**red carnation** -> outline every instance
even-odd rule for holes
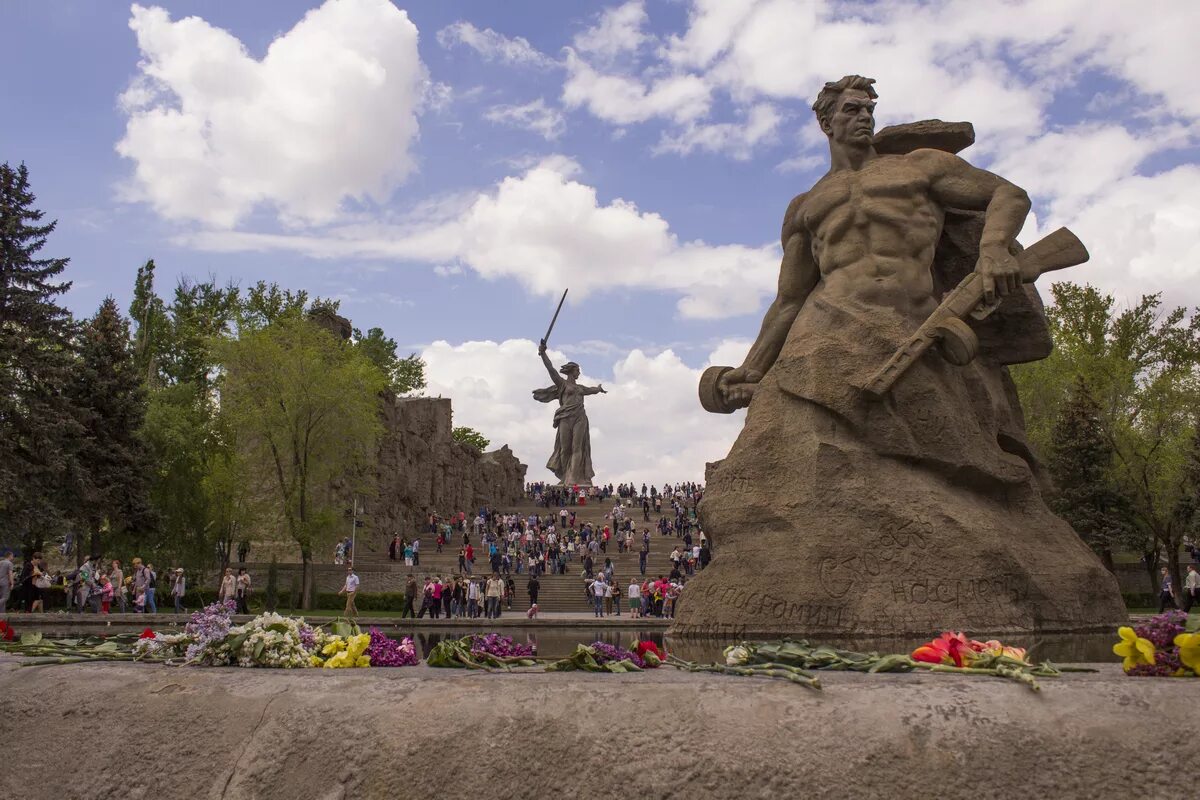
[[[666,652],[650,641],[638,641],[635,646],[634,650],[642,659],[647,661],[647,666],[651,666],[656,667],[666,659]],[[649,653],[657,663],[652,663],[650,659],[646,659]]]
[[[0,621],[0,639],[7,641],[14,641],[14,629],[5,621]]]
[[[156,634],[152,630],[152,629],[148,627],[143,630],[138,639],[150,639],[155,638]]]

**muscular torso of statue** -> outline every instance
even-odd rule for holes
[[[766,313],[760,333],[742,365],[721,375],[717,389],[726,408],[747,405],[757,383],[774,363],[802,306],[813,292],[830,300],[846,299],[865,307],[889,308],[918,325],[937,307],[931,270],[947,207],[986,213],[976,271],[982,274],[986,300],[1019,288],[1019,267],[1009,248],[1030,207],[1026,193],[996,175],[974,167],[949,152],[920,148],[904,155],[878,155],[872,148],[874,104],[864,91],[850,89],[842,93],[833,112],[821,127],[830,136],[831,168],[809,192],[794,199],[786,216],[782,239],[784,250],[777,297]]]
[[[862,170],[833,172],[820,180],[803,198],[791,221],[796,233],[803,231],[811,243],[812,256],[820,272],[825,295],[849,297],[874,305],[893,307],[903,312],[926,315],[936,307],[931,267],[945,214],[932,195],[930,178],[919,152],[908,156],[882,156],[869,161]]]

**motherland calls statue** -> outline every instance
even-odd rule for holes
[[[559,480],[560,484],[567,487],[590,487],[595,473],[592,465],[589,424],[584,407],[584,396],[606,392],[601,384],[595,387],[582,386],[576,383],[581,371],[579,365],[572,361],[563,365],[556,372],[547,354],[547,342],[562,306],[561,299],[545,337],[540,340],[538,352],[553,382],[552,386],[533,391],[533,397],[544,404],[558,400],[560,406],[555,413],[553,425],[557,430],[554,450],[546,466]]]
[[[969,123],[919,122],[874,132],[875,92],[872,79],[851,75],[825,86],[812,107],[830,146],[831,167],[812,189],[792,200],[784,217],[779,292],[743,365],[706,370],[699,389],[705,409],[725,413],[748,405],[745,427],[725,460],[710,465],[700,521],[714,548],[714,561],[688,584],[677,606],[675,631],[729,630],[747,633],[916,634],[959,628],[977,632],[1109,628],[1126,617],[1115,579],[1065,522],[1051,513],[1044,501],[1045,475],[1027,442],[1017,394],[1005,365],[1046,358],[1052,345],[1034,280],[1040,273],[1086,261],[1086,249],[1065,228],[1024,250],[1014,241],[1031,206],[1024,190],[953,155],[974,140]]]

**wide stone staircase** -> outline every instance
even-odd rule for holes
[[[458,554],[462,534],[456,532],[440,554],[436,552],[435,538],[427,533],[421,536],[419,564],[410,568],[401,560],[393,561],[388,559],[387,541],[357,542],[359,552],[354,560],[356,570],[385,571],[392,573],[400,585],[410,572],[420,581],[426,576],[452,577],[459,574]],[[632,515],[636,524],[633,551],[618,554],[615,542],[610,544],[607,552],[594,557],[594,568],[598,571],[603,568],[606,557],[613,560],[615,580],[620,589],[622,613],[627,613],[627,588],[632,577],[640,577],[638,549],[641,544],[641,528],[650,528],[651,539],[646,571],[647,576],[668,575],[671,569],[670,552],[677,544],[682,548],[682,540],[673,536],[661,536],[654,527],[659,516],[652,514],[650,523],[643,522],[641,510],[637,509]],[[576,555],[567,565],[567,573],[563,575],[544,574],[539,579],[540,588],[538,603],[540,612],[587,612],[592,608],[586,596],[580,556]],[[577,524],[590,521],[598,529],[607,523],[603,515],[612,508],[610,504],[569,507],[577,513]],[[527,590],[528,574],[523,570],[521,574],[512,573],[516,589],[512,609],[527,609],[529,605]],[[486,577],[490,572],[489,562],[477,538],[471,536],[476,555],[473,574]],[[514,512],[525,516],[548,513],[546,509],[527,504],[517,508]]]

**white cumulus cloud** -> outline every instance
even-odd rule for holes
[[[489,28],[481,30],[471,23],[460,20],[439,30],[436,37],[439,44],[444,48],[449,49],[459,45],[465,46],[477,52],[485,61],[527,66],[546,67],[553,65],[555,61],[537,50],[523,37],[508,37]]]
[[[632,0],[621,5],[608,8],[601,13],[595,25],[575,36],[573,40],[574,49],[605,59],[612,59],[624,53],[633,52],[652,38],[643,29],[648,21],[648,16],[641,0]]]
[[[768,103],[759,103],[749,109],[743,121],[716,123],[691,123],[674,133],[664,132],[654,151],[687,155],[696,150],[714,153],[724,153],[738,160],[750,160],[756,146],[774,138],[783,117],[776,108]]]
[[[546,105],[542,97],[536,100],[522,105],[500,105],[489,108],[484,115],[486,119],[493,122],[529,130],[549,141],[559,138],[566,131],[566,122],[561,112]]]
[[[596,365],[581,357],[583,385],[603,384],[608,393],[588,397],[586,406],[590,424],[593,460],[597,482],[651,482],[704,480],[704,463],[724,458],[741,428],[744,414],[715,415],[704,412],[696,399],[700,370],[688,367],[671,349],[652,355],[636,348],[616,358],[609,375],[598,376]],[[454,345],[438,340],[420,353],[427,364],[428,394],[452,397],[455,424],[476,428],[491,440],[493,448],[506,442],[529,467],[528,480],[554,480],[544,466],[553,448],[555,433],[552,423],[555,404],[540,404],[531,397],[531,390],[551,384],[532,340],[517,339],[501,342],[475,341]],[[556,366],[569,359],[552,347],[549,354]],[[716,353],[736,352],[738,345],[720,344]]]
[[[1116,181],[1104,191],[1066,214],[1052,217],[1046,227],[1046,231],[1067,224],[1089,248],[1092,259],[1087,263],[1055,275],[1055,279],[1092,283],[1122,300],[1134,301],[1143,294],[1162,291],[1166,305],[1200,306],[1200,166],[1187,164],[1153,176],[1129,175]]]
[[[212,251],[284,249],[324,258],[352,257],[415,260],[446,266],[448,262],[462,265],[489,279],[516,279],[533,294],[551,295],[568,285],[575,301],[597,292],[640,288],[677,294],[677,309],[682,317],[712,319],[756,312],[776,287],[780,253],[775,241],[756,247],[737,244],[714,245],[699,241],[680,241],[663,217],[620,198],[601,203],[595,188],[577,180],[579,165],[561,156],[546,159],[521,175],[504,178],[491,192],[478,194],[465,210],[439,222],[424,218],[418,225],[349,225],[320,236],[296,236],[209,231],[180,238],[183,243]]]
[[[126,196],[149,202],[162,217],[233,227],[261,204],[273,205],[287,222],[327,222],[336,218],[345,198],[383,202],[415,167],[408,149],[418,134],[417,111],[428,81],[417,51],[418,30],[405,13],[386,0],[328,0],[271,43],[262,59],[254,59],[236,37],[196,16],[173,21],[163,8],[133,5],[130,23],[140,50],[139,74],[120,100],[128,122],[116,150],[136,166]]]
[[[641,122],[656,118],[664,118],[682,123],[702,117],[708,113],[711,102],[711,88],[696,75],[679,74],[666,76],[646,82],[637,77],[620,74],[607,74],[597,70],[569,48],[566,61],[568,74],[562,93],[563,103],[569,108],[585,108],[593,115],[608,122],[620,125]]]

